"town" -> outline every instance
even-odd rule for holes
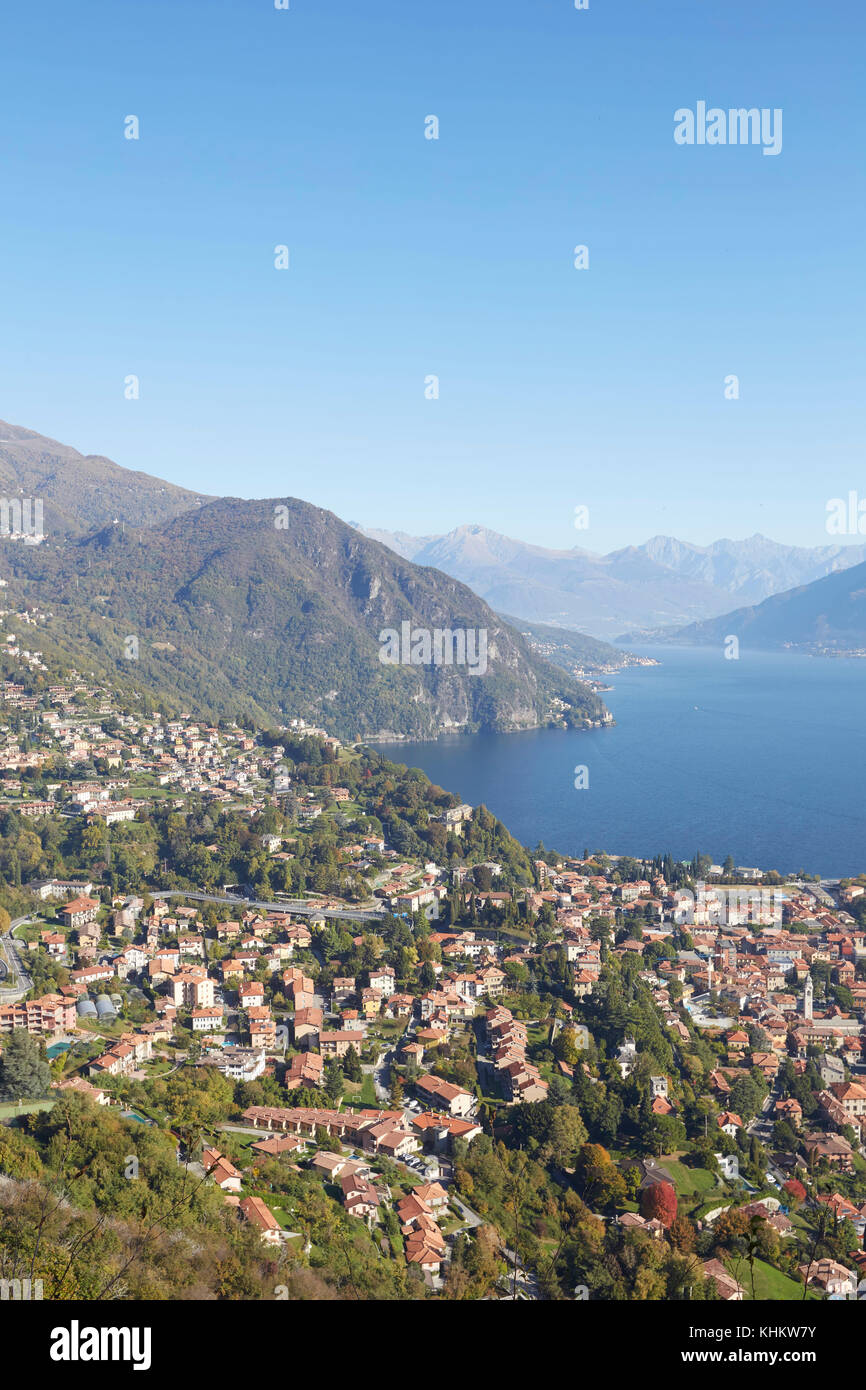
[[[164,1237],[175,1222],[230,1244],[238,1269],[233,1297],[332,1296],[505,1299],[742,1299],[855,1298],[866,1274],[866,876],[830,883],[725,864],[525,851],[485,807],[471,807],[416,773],[296,720],[267,731],[146,708],[74,674],[58,680],[32,666],[29,651],[0,690],[0,871],[4,880],[0,957],[0,1173],[20,1188],[0,1219],[0,1275],[7,1273],[29,1179],[66,1184],[86,1221],[147,1211]],[[121,1276],[136,1290],[189,1279],[207,1284],[228,1257],[178,1271],[163,1246],[140,1248],[130,1233],[128,1259],[106,1249],[103,1289]],[[80,1296],[86,1277],[68,1265],[61,1278],[34,1248],[31,1273],[58,1297]]]

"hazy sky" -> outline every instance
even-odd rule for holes
[[[546,545],[604,550],[664,532],[697,542],[757,532],[797,544],[826,544],[826,500],[866,486],[864,470],[863,56],[866,25],[862,0],[592,0],[586,12],[564,0],[293,0],[287,12],[264,0],[79,1],[8,7],[1,20],[0,153],[4,196],[0,232],[0,417],[204,491],[250,496],[295,495],[367,524],[429,534],[469,521]],[[676,145],[673,113],[698,105],[782,109],[783,150],[769,157],[756,145]],[[589,269],[573,268],[575,245],[589,246]],[[575,506],[589,506],[589,530],[574,529]],[[727,375],[739,376],[740,400],[724,399]],[[290,269],[275,269],[275,246],[289,246]],[[127,376],[139,376],[140,399],[123,398]],[[425,378],[439,376],[439,400],[425,400]],[[439,140],[425,139],[425,117],[439,118]],[[125,139],[125,117],[139,119],[139,140]]]

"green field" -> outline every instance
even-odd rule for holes
[[[705,1169],[687,1167],[679,1161],[662,1156],[658,1161],[661,1167],[668,1171],[674,1183],[678,1196],[685,1197],[702,1196],[715,1190],[718,1186],[716,1177]],[[722,1196],[722,1189],[719,1187],[719,1195]]]
[[[57,1103],[53,1100],[25,1101],[20,1105],[16,1102],[11,1102],[0,1104],[0,1121],[20,1115],[41,1111],[50,1110]]]
[[[286,1208],[276,1205],[269,1205],[269,1208],[276,1219],[285,1230],[293,1230],[293,1223],[297,1223],[297,1214],[291,1212]]]
[[[755,1260],[755,1301],[803,1301],[803,1285],[761,1260]],[[739,1282],[745,1290],[744,1301],[752,1301],[751,1271],[747,1261],[741,1260],[738,1266],[736,1261],[729,1259],[725,1261],[727,1269]],[[807,1300],[815,1300],[820,1296],[808,1289]]]

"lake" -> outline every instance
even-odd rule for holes
[[[740,660],[726,660],[719,648],[633,648],[660,661],[659,667],[633,667],[608,678],[614,688],[602,696],[617,720],[615,728],[580,731],[546,729],[514,734],[490,734],[378,745],[385,756],[423,769],[432,780],[473,804],[485,803],[521,842],[571,853],[600,849],[642,857],[669,850],[675,858],[688,859],[699,849],[720,864],[729,852],[738,865],[839,876],[866,871],[866,812],[864,808],[864,772],[866,768],[866,661],[740,651]],[[577,767],[586,767],[585,788],[575,789]]]

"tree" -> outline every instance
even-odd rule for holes
[[[339,1106],[344,1090],[344,1078],[341,1066],[334,1060],[327,1064],[325,1074],[324,1091],[330,1105],[335,1108]]]
[[[342,1061],[342,1069],[345,1076],[349,1081],[356,1083],[360,1083],[362,1079],[361,1063],[357,1053],[354,1047],[350,1045]]]
[[[548,1139],[554,1161],[561,1167],[571,1166],[575,1161],[578,1150],[587,1142],[587,1131],[577,1107],[569,1104],[565,1104],[556,1108],[551,1121]]]
[[[6,1041],[0,1063],[0,1099],[12,1100],[25,1099],[40,1099],[47,1096],[51,1077],[50,1068],[40,1043],[23,1029],[14,1029]]]
[[[691,1222],[684,1216],[678,1215],[672,1223],[669,1229],[669,1236],[673,1247],[681,1253],[686,1254],[690,1253],[694,1250],[696,1237],[695,1229]]]
[[[670,1229],[677,1217],[677,1201],[676,1192],[672,1184],[662,1181],[651,1185],[643,1190],[641,1197],[641,1214],[646,1220],[657,1219],[662,1223],[666,1229]]]
[[[791,1178],[782,1186],[782,1192],[788,1197],[789,1201],[792,1205],[799,1205],[806,1199],[806,1190],[802,1183],[796,1178]]]
[[[561,1029],[553,1043],[553,1052],[558,1061],[562,1061],[571,1066],[575,1065],[579,1060],[580,1055],[578,1046],[576,1033],[574,1027],[569,1025]]]
[[[607,1150],[599,1144],[584,1144],[577,1158],[576,1169],[578,1181],[583,1189],[586,1200],[603,1207],[623,1201],[627,1198],[627,1185],[613,1163]]]

